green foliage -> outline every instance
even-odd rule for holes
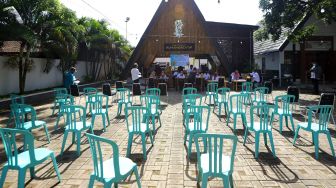
[[[260,7],[264,14],[264,20],[260,23],[261,27],[255,34],[255,38],[258,40],[268,39],[271,35],[272,40],[278,40],[282,33],[286,32],[290,39],[295,41],[299,41],[304,39],[312,35],[316,29],[313,24],[307,27],[303,27],[297,28],[298,24],[307,17],[314,16],[318,19],[326,23],[326,24],[330,24],[336,20],[336,0],[260,0]]]

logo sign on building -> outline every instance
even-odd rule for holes
[[[177,20],[173,23],[175,23],[175,30],[174,35],[179,38],[183,36],[184,35],[183,32],[183,24],[182,20]]]
[[[164,46],[164,50],[167,51],[194,51],[195,49],[195,44],[193,43],[165,43]]]

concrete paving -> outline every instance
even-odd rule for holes
[[[301,131],[296,146],[292,146],[293,134],[291,128],[284,127],[283,133],[279,134],[279,121],[273,122],[273,133],[277,158],[273,158],[269,148],[260,141],[260,155],[258,159],[254,159],[254,135],[250,134],[245,146],[243,146],[243,127],[239,117],[237,129],[238,144],[235,158],[233,178],[236,187],[336,187],[336,158],[333,158],[325,135],[320,135],[320,160],[314,160],[314,148],[310,132]],[[142,152],[141,141],[140,137],[135,137],[130,158],[137,163],[141,178],[142,187],[197,187],[197,164],[195,154],[196,150],[194,144],[191,160],[186,158],[186,148],[183,143],[184,129],[182,122],[181,94],[172,90],[169,94],[169,102],[167,106],[163,106],[162,121],[162,127],[158,129],[152,148],[148,138],[147,143],[148,157],[146,161],[142,160]],[[58,156],[60,152],[64,129],[54,130],[56,116],[51,116],[52,103],[36,106],[35,105],[39,119],[47,122],[52,143],[47,143],[43,129],[34,130],[35,142],[35,147],[47,147],[55,152],[60,172],[63,180],[58,184],[50,159],[36,167],[36,179],[30,180],[29,170],[26,177],[26,187],[87,187],[93,167],[89,145],[86,137],[82,134],[81,147],[82,154],[77,158],[75,145],[70,146],[71,136],[67,139],[66,150],[63,156]],[[118,144],[121,156],[125,156],[127,147],[128,134],[125,119],[116,117],[117,106],[114,102],[109,109],[111,125],[107,127],[107,131],[103,132],[102,121],[100,117],[96,118],[94,130],[96,134],[114,141]],[[211,112],[208,133],[214,133],[233,134],[231,122],[227,127],[225,117],[218,118],[215,114]],[[4,187],[17,187],[18,172],[10,170],[7,175]],[[300,105],[317,104],[319,96],[306,94],[300,94]],[[133,175],[118,186],[122,187],[137,187]],[[209,179],[208,187],[224,187],[220,178]],[[333,143],[336,144],[336,125],[329,125]],[[0,148],[1,170],[6,160],[2,142]],[[305,119],[295,110],[294,120],[296,128],[297,123]],[[5,126],[8,116],[0,116],[1,127]],[[111,148],[104,147],[105,157],[111,157]],[[274,91],[273,96],[284,94],[284,91]],[[95,187],[103,187],[101,183],[95,181]],[[161,97],[163,102],[167,101],[165,97]],[[65,125],[62,118],[60,126]],[[84,104],[83,98],[80,104]]]

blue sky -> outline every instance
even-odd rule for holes
[[[131,18],[127,24],[128,39],[133,46],[137,44],[155,12],[162,0],[61,0],[62,3],[76,12],[78,16],[84,16],[107,20],[110,24],[112,28],[119,30],[120,34],[126,35],[126,22],[125,24],[126,17]],[[195,0],[204,16],[207,21],[213,21],[233,23],[256,25],[262,18],[262,13],[259,7],[259,0],[221,0],[221,4],[218,4],[218,0]]]

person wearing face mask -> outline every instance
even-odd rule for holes
[[[310,77],[312,81],[313,87],[313,93],[317,95],[319,94],[319,81],[321,77],[321,74],[322,70],[319,65],[315,62],[312,63],[312,67],[309,71],[310,73]]]

